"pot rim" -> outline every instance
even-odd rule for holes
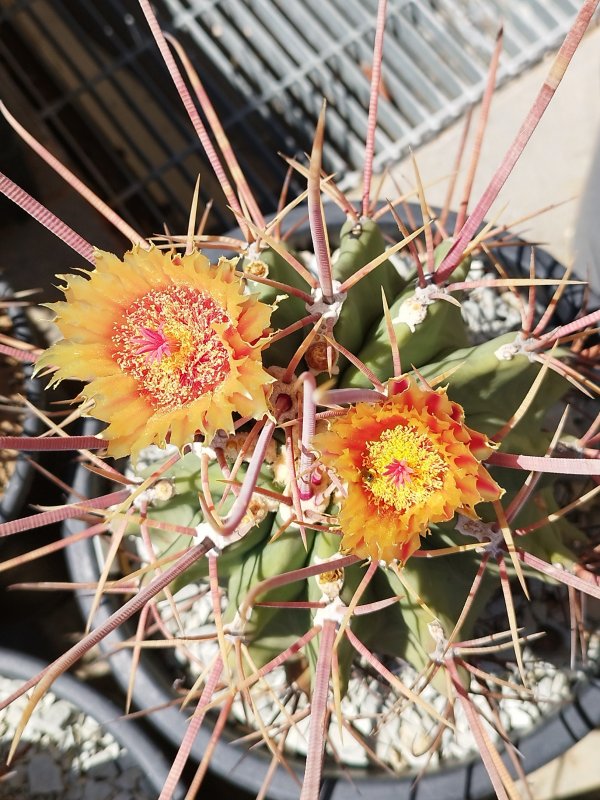
[[[135,720],[121,718],[123,713],[114,703],[99,692],[68,674],[63,674],[56,679],[49,690],[59,698],[69,701],[95,720],[128,752],[143,772],[152,789],[160,792],[171,765],[160,748],[141,727]],[[15,650],[0,648],[0,675],[6,678],[25,681],[45,668],[46,663],[28,654]],[[181,800],[184,794],[183,786],[179,786],[174,798]]]

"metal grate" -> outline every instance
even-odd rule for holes
[[[329,167],[337,171],[360,168],[363,156],[377,0],[177,0],[164,0],[176,29],[184,31],[212,61],[221,64],[224,76],[248,99],[228,122],[232,124],[257,111],[276,113],[297,129],[302,142],[309,142],[323,95],[328,101],[326,156]],[[389,0],[384,51],[383,84],[376,144],[379,167],[436,133],[481,96],[500,20],[505,22],[504,52],[499,72],[500,81],[517,74],[561,40],[579,9],[578,0]]]
[[[231,219],[217,181],[213,176],[135,0],[105,0],[101,5],[94,0],[19,0],[0,11],[0,60],[36,114],[38,122],[58,140],[78,171],[119,213],[145,233],[161,229],[164,221],[172,229],[182,230],[186,224],[193,186],[199,172],[202,176],[202,195],[205,201],[216,197],[213,226],[231,226]],[[259,202],[268,210],[281,186],[283,166],[276,153],[287,146],[282,137],[265,142],[255,132],[268,127],[261,116],[259,125],[249,114],[242,122],[229,127],[228,133],[257,194]],[[201,51],[194,51],[194,59],[221,117],[226,120],[244,102],[236,89],[230,86]]]
[[[165,222],[174,230],[184,228],[193,184],[201,171],[203,198],[217,197],[214,225],[224,226],[231,218],[172,85],[135,0],[14,0],[0,5],[0,60],[50,131],[59,139],[79,171],[121,214],[144,232],[156,230]],[[328,99],[326,169],[342,172],[357,170],[362,162],[377,0],[160,0],[156,4],[163,26],[175,32],[193,59],[264,211],[272,210],[286,168],[277,151],[295,154],[309,149],[322,96]],[[389,0],[378,132],[376,138],[377,168],[433,135],[480,97],[500,18],[505,19],[505,50],[500,69],[501,79],[517,74],[562,38],[580,5],[574,0]]]

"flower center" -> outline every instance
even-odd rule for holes
[[[171,410],[182,407],[219,386],[230,372],[230,353],[215,325],[229,326],[231,321],[227,314],[210,296],[186,286],[173,286],[151,291],[131,304],[113,328],[114,357],[121,369],[137,381],[140,393],[146,396],[156,410]]]
[[[171,344],[168,340],[161,325],[157,330],[152,330],[140,325],[140,332],[138,337],[132,343],[139,345],[135,353],[137,355],[145,354],[148,362],[151,362],[155,360],[160,361],[162,357],[171,355]]]
[[[405,513],[408,507],[424,504],[432,493],[443,487],[443,477],[448,468],[447,464],[436,449],[434,444],[428,436],[410,425],[401,425],[383,431],[379,439],[375,441],[367,442],[363,463],[365,474],[364,483],[376,500],[394,508],[401,513]]]
[[[401,486],[411,480],[411,476],[414,474],[414,470],[406,464],[406,460],[393,459],[385,468],[384,475],[390,478],[397,487]]]

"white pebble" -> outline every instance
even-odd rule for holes
[[[72,706],[66,700],[57,700],[51,704],[40,708],[39,717],[49,724],[51,724],[60,730],[64,727],[71,716],[73,712]]]
[[[94,754],[87,763],[86,776],[96,779],[113,780],[118,776],[119,771],[115,762],[105,750]]]

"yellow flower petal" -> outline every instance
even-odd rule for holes
[[[184,256],[136,246],[121,259],[96,250],[96,269],[88,273],[65,276],[65,302],[52,304],[57,316],[56,322],[65,339],[52,346],[38,362],[38,368],[55,367],[53,383],[68,378],[92,381],[82,395],[94,401],[93,415],[110,424],[102,434],[107,439],[109,455],[131,454],[152,443],[163,445],[167,440],[181,447],[198,433],[210,439],[219,427],[232,432],[234,413],[260,418],[266,411],[271,378],[262,367],[261,352],[268,342],[267,329],[272,308],[245,294],[233,262],[223,259],[213,266],[204,255],[196,252]]]

